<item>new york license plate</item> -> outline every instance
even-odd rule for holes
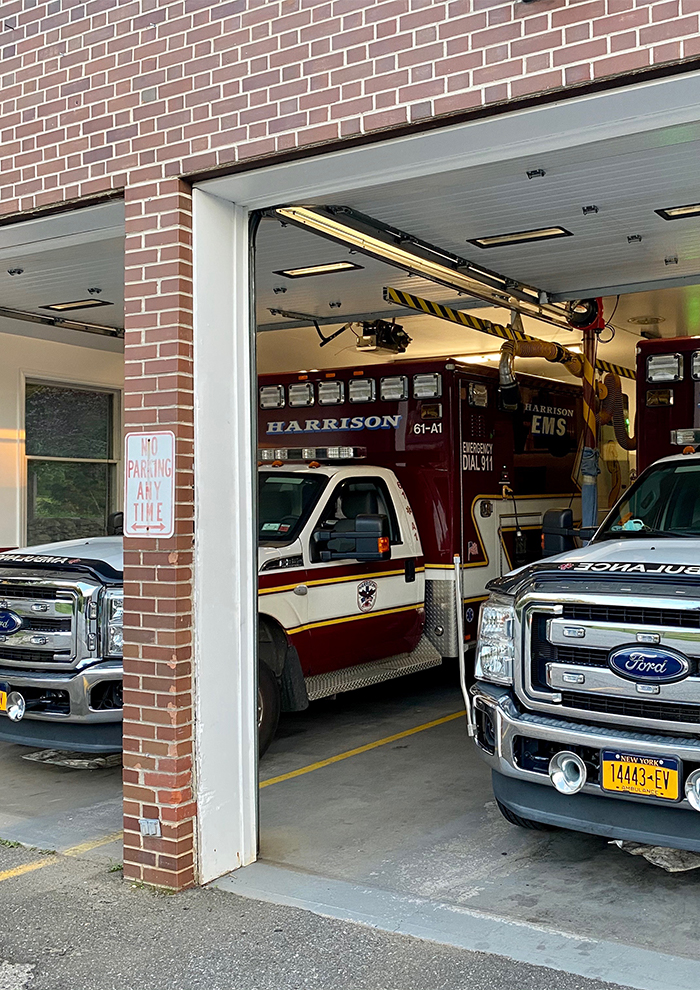
[[[0,712],[7,712],[7,696],[9,688],[9,685],[5,683],[0,683]]]
[[[607,791],[625,793],[674,801],[678,801],[680,794],[680,760],[675,758],[659,757],[612,751],[602,751],[601,758],[602,788]]]

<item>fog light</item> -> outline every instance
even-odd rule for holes
[[[700,811],[700,770],[695,770],[688,775],[685,784],[685,795],[691,807],[697,811]]]
[[[25,699],[22,694],[16,691],[11,691],[7,697],[7,714],[11,721],[20,721],[24,716],[26,709],[26,704]]]
[[[576,753],[569,751],[560,751],[549,762],[549,776],[555,788],[561,793],[569,795],[574,794],[581,790],[586,782],[587,774],[585,763]]]

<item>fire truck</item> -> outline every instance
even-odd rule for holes
[[[460,642],[475,643],[478,610],[488,581],[541,556],[542,519],[547,509],[563,502],[577,512],[579,493],[576,478],[582,418],[580,386],[521,375],[518,408],[504,410],[498,400],[498,369],[451,360],[398,360],[363,368],[260,377],[258,385],[259,691],[259,750],[263,753],[274,735],[280,710],[302,710],[313,700],[422,670],[458,655]],[[20,743],[92,751],[119,748],[121,742],[122,562],[121,536],[111,535],[0,554],[0,737]]]
[[[481,609],[472,700],[476,746],[492,770],[493,791],[502,813],[510,823],[535,830],[555,826],[625,840],[700,852],[700,714],[700,430],[698,407],[700,380],[700,338],[643,341],[638,347],[637,405],[639,477],[612,509],[588,544],[575,550],[568,508],[551,509],[544,525],[545,558],[488,583],[489,597]]]

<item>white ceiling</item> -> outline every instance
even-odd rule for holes
[[[124,291],[124,205],[120,200],[106,204],[35,220],[0,227],[0,306],[29,312],[46,317],[57,315],[111,327],[123,327]],[[46,305],[90,298],[89,288],[102,290],[95,297],[111,304],[56,314],[41,308]],[[6,319],[0,317],[0,330],[14,332]],[[8,269],[22,269],[22,274],[10,275]]]
[[[604,291],[606,313],[615,327],[615,340],[600,347],[605,359],[633,367],[635,345],[646,326],[634,320],[657,319],[656,330],[665,336],[700,334],[700,218],[665,222],[653,210],[700,200],[696,174],[700,153],[700,124],[687,124],[570,148],[451,170],[422,179],[410,178],[383,186],[347,191],[340,202],[335,196],[319,197],[318,201],[348,206],[496,271],[562,296],[579,297]],[[298,228],[265,218],[257,236],[257,318],[260,329],[271,331],[260,340],[261,361],[301,366],[374,360],[370,355],[356,353],[348,334],[320,350],[313,328],[294,330],[295,322],[269,314],[272,307],[316,316],[327,323],[329,333],[350,318],[396,318],[414,339],[409,354],[466,354],[498,350],[498,340],[384,303],[381,290],[388,285],[505,323],[508,311],[487,309],[480,303],[373,260]],[[40,220],[0,227],[0,306],[46,315],[42,305],[86,297],[95,286],[112,305],[73,313],[76,318],[116,327],[123,325],[123,204],[116,202]],[[466,242],[470,238],[554,224],[565,226],[574,237],[483,251]],[[273,274],[277,269],[347,259],[362,265],[362,270],[295,280]],[[525,329],[534,336],[571,343],[580,336],[527,320]],[[527,179],[527,170],[544,169],[543,178]],[[597,205],[599,212],[585,217],[582,206]],[[440,153],[441,134],[433,131],[436,154]],[[21,266],[23,275],[11,277],[6,269]],[[663,263],[668,256],[678,256],[677,266]],[[642,236],[641,243],[627,243],[632,234]],[[616,294],[623,288],[640,290],[630,293]]]

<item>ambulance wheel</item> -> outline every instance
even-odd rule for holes
[[[540,831],[549,831],[556,830],[556,827],[530,819],[523,818],[517,815],[498,801],[497,802],[498,808],[505,819],[511,824],[527,830]]]
[[[280,712],[280,688],[276,678],[268,666],[264,663],[259,663],[257,712],[258,724],[258,753],[261,758],[266,751],[274,738],[278,723]]]

